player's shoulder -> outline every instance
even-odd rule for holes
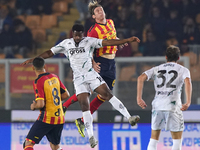
[[[51,74],[47,72],[39,75],[38,76],[35,80],[34,83],[36,84],[46,82],[44,81],[49,78],[46,76],[48,76]]]
[[[88,31],[88,33],[93,32],[95,31],[96,23],[93,25],[92,25]]]
[[[70,42],[74,39],[72,38],[67,38],[69,39],[65,39],[61,42],[66,43]]]
[[[93,44],[94,41],[99,40],[97,38],[93,37],[85,37],[84,39],[84,43],[87,44]]]
[[[62,41],[57,45],[55,46],[62,46],[63,44],[63,46],[67,44],[69,44],[69,42],[73,41],[71,40],[72,38],[69,39],[65,39]]]
[[[106,19],[107,22],[115,23],[114,22],[112,19]]]
[[[49,73],[49,77],[50,76],[58,78],[58,76],[57,75],[53,73]]]
[[[189,69],[184,66],[180,64],[176,63],[175,66],[176,64],[176,68],[179,68],[186,71],[189,71]]]

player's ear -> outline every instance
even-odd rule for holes
[[[32,64],[32,68],[35,72],[35,69],[33,65]]]
[[[92,18],[95,19],[95,15],[92,15]]]
[[[44,68],[46,71],[46,65],[45,63]]]
[[[167,56],[165,56],[165,57],[167,61]]]

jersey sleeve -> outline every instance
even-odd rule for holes
[[[34,86],[35,97],[35,101],[40,100],[44,100],[45,96],[44,91],[44,86],[43,82],[38,82],[36,83],[32,83],[34,84],[33,88]]]
[[[187,78],[191,78],[190,73],[190,72],[186,67],[183,72],[183,80],[185,80]]]
[[[89,37],[91,38],[89,39],[91,43],[94,48],[99,48],[103,47],[102,44],[103,39],[93,38]]]
[[[144,72],[144,74],[148,75],[147,76],[147,81],[151,79],[153,79],[154,75],[154,73],[155,67],[152,68]]]
[[[97,32],[94,27],[93,25],[88,31],[87,34],[88,37],[91,37],[98,38],[98,36]]]
[[[54,55],[60,53],[64,53],[65,49],[64,42],[65,44],[65,40],[64,40],[58,44],[50,49]]]

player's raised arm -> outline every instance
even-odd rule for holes
[[[48,50],[35,57],[27,60],[20,65],[26,65],[33,62],[34,58],[38,57],[42,57],[44,59],[50,58],[50,57],[54,56],[54,55],[51,50]]]
[[[134,36],[126,39],[121,39],[123,40],[118,39],[104,40],[103,39],[102,44],[103,48],[105,46],[112,46],[119,45],[131,42],[138,42],[139,44],[140,40],[140,39]]]

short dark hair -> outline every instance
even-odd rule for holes
[[[94,9],[98,7],[103,7],[97,2],[99,1],[94,0],[94,1],[89,3],[88,8],[89,11],[91,15],[94,15]]]
[[[42,70],[45,64],[45,62],[43,58],[41,57],[37,57],[35,58],[34,58],[33,62],[33,66],[34,66],[36,70]]]
[[[171,46],[167,47],[166,53],[167,59],[167,61],[172,62],[170,61],[175,61],[176,62],[179,58],[180,54],[180,50],[179,47],[173,45],[169,45]]]
[[[72,28],[73,33],[74,31],[81,32],[81,31],[84,32],[84,26],[81,24],[74,24]]]

